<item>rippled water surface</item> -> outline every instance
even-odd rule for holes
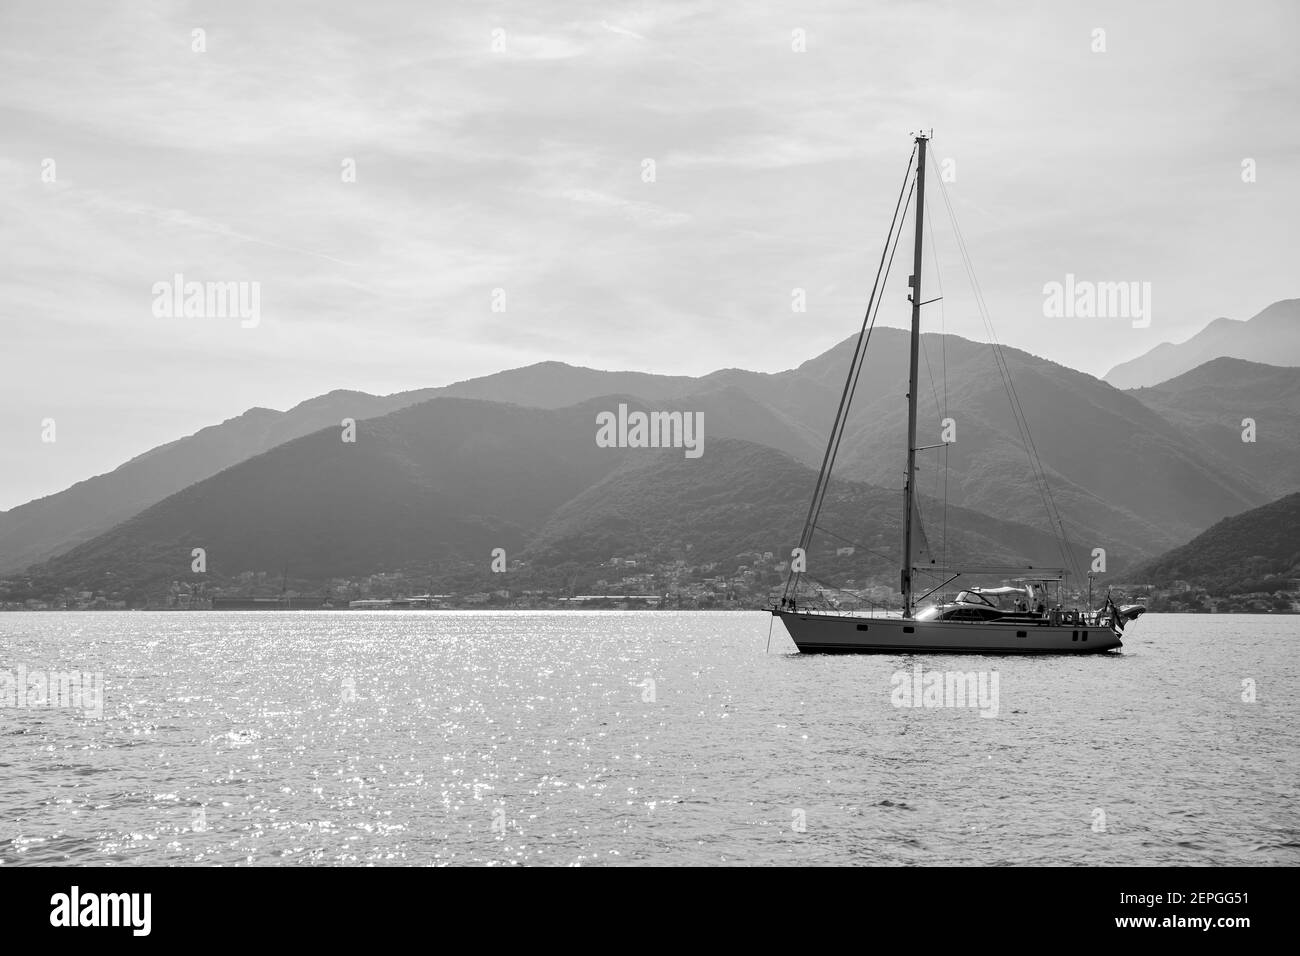
[[[1148,615],[1130,626],[1124,651],[1106,656],[1026,658],[797,655],[778,622],[767,654],[768,615],[755,613],[587,612],[417,612],[13,613],[0,615],[0,669],[103,671],[106,693],[101,720],[70,709],[0,707],[0,862],[14,864],[722,864],[1298,864],[1300,617]],[[973,708],[896,708],[891,677],[918,664],[929,670],[998,672],[998,713],[986,718]]]

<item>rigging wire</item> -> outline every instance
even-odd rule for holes
[[[1058,534],[1058,544],[1066,565],[1074,572],[1077,581],[1082,576],[1065,528],[1064,520],[1057,506],[1030,431],[1027,419],[1014,384],[1001,344],[997,338],[969,252],[949,195],[942,178],[938,176],[942,196],[952,224],[964,267],[971,282],[979,312],[989,338],[995,363],[1007,394],[1013,417],[1029,460],[1034,481],[1048,517]]]
[[[935,403],[940,419],[947,417],[946,341],[942,337],[941,331],[941,343],[943,351],[942,375],[944,383],[944,401],[940,402],[927,346],[923,335],[920,339],[921,352],[924,357]],[[948,474],[948,448],[946,444],[942,448],[943,455],[942,474],[944,488],[942,498],[939,492],[940,473],[936,470],[934,498],[943,502],[942,517],[942,567],[947,567],[947,538],[946,534],[948,511],[947,484]],[[941,330],[947,327],[943,322],[943,288],[933,222],[932,207],[926,209],[926,216],[929,229],[930,250],[939,294],[936,301],[939,306],[941,318]]]
[[[883,299],[883,295],[875,300],[875,307],[870,317],[870,321],[862,348],[862,356],[858,361],[855,368],[851,366],[851,385],[844,408],[844,419],[840,425],[840,429],[834,440],[834,446],[831,452],[825,480],[823,481],[821,498],[816,502],[816,509],[812,517],[812,530],[818,529],[817,521],[824,503],[825,495],[829,487],[830,475],[838,455],[838,451],[846,428],[848,411],[851,406],[865,361],[865,356]],[[883,271],[883,283],[887,283],[899,242],[902,235],[902,225],[914,191],[910,188],[903,206],[898,230],[894,237],[894,242]],[[807,536],[811,544],[811,530]],[[797,579],[795,585],[797,592]]]
[[[944,389],[941,417],[946,419],[949,413],[946,353],[946,317],[944,309],[944,295],[940,263],[938,254],[931,206],[926,209],[936,283],[939,294],[938,302],[940,318],[941,370]],[[948,491],[950,445],[946,444],[943,447],[943,489],[942,554],[944,567],[948,567],[947,526],[949,502]],[[936,497],[938,496],[937,479],[936,475]]]
[[[889,247],[890,239],[898,222],[898,215],[902,197],[902,188],[886,239],[880,263],[864,317],[863,326],[860,330],[851,361],[849,375],[846,379],[827,444],[814,493],[801,537],[801,545],[805,544],[807,532],[813,522],[818,500],[824,496],[824,486],[829,476],[828,464],[833,461],[837,432],[842,429],[850,392],[850,384],[861,361],[870,332],[868,327],[871,318],[872,306],[880,282],[885,254]],[[906,187],[915,155],[915,148],[903,181]]]
[[[881,258],[853,355],[827,444],[813,496],[801,535],[799,547],[806,553],[825,495],[830,473],[843,433],[848,406],[855,391],[865,352],[879,307],[877,296],[883,278],[887,279],[886,253],[891,266],[894,255],[890,251],[890,240],[892,236],[894,251],[902,230],[900,210],[905,214],[904,191],[909,205],[913,191],[907,187],[910,181],[914,189],[912,171],[917,151],[915,146],[910,157],[882,252]],[[792,586],[797,590],[798,580],[802,572],[792,571],[787,579],[782,599],[783,603],[790,593]]]
[[[834,533],[818,525],[816,525],[815,530],[875,556],[891,561],[895,560],[895,556],[876,551],[857,542]]]

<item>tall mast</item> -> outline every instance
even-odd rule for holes
[[[916,189],[914,266],[909,282],[912,313],[908,401],[908,421],[907,462],[904,491],[904,526],[902,585],[904,617],[911,618],[913,609],[912,551],[918,386],[918,368],[920,329],[921,287],[923,248],[924,198],[927,136],[919,132],[915,138],[918,151]]]

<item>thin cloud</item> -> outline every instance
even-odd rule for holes
[[[573,202],[622,215],[631,220],[640,224],[656,227],[662,227],[679,225],[690,221],[692,217],[685,213],[667,209],[645,201],[631,200],[590,189],[566,189],[556,195]]]
[[[602,20],[601,25],[605,30],[618,35],[627,36],[642,41],[647,40],[645,36],[627,29],[610,24],[606,21]]]

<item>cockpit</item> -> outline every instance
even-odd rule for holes
[[[953,602],[929,606],[915,615],[919,621],[936,619],[950,621],[985,622],[1007,618],[1015,619],[1025,615],[1042,616],[1046,610],[1043,603],[1044,593],[1032,583],[1021,587],[971,588],[959,590]]]

